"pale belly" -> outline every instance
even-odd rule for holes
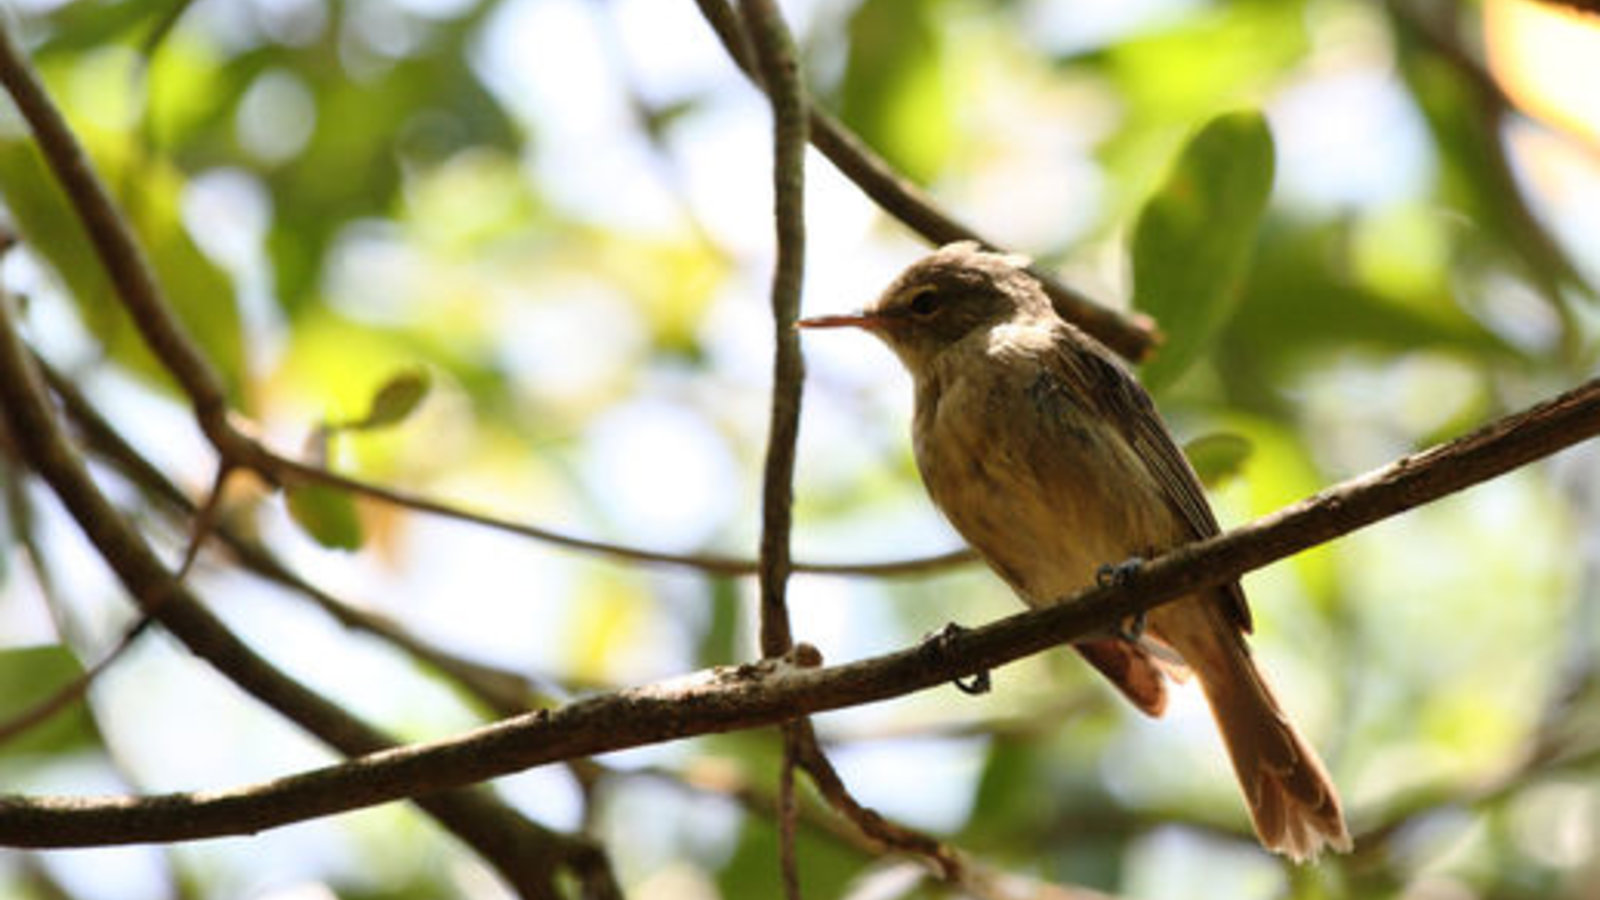
[[[920,409],[915,451],[920,470],[932,498],[963,537],[1031,605],[1049,604],[1093,583],[1102,567],[1155,552],[1181,542],[1182,528],[1129,447],[1112,428],[1070,409],[1064,415],[1041,415],[1034,405],[1011,395],[1018,388],[1001,383],[982,385],[963,383],[946,389],[933,416]]]

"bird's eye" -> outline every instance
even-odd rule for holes
[[[932,287],[925,287],[916,292],[909,302],[908,307],[912,314],[919,317],[928,317],[939,310],[942,300],[941,295],[937,289]]]

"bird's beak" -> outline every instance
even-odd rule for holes
[[[882,322],[880,317],[870,312],[865,311],[856,313],[818,316],[798,320],[794,325],[798,328],[827,328],[856,327],[873,330],[881,326]]]

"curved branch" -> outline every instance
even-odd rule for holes
[[[680,554],[581,537],[542,526],[478,513],[404,490],[374,484],[277,454],[264,446],[256,445],[257,457],[252,468],[278,483],[306,482],[324,485],[412,510],[461,521],[579,551],[605,556],[627,562],[692,568],[710,575],[743,576],[759,574],[760,562],[747,558],[709,554]],[[860,563],[795,561],[791,565],[792,571],[818,574],[879,577],[926,574],[973,562],[978,558],[968,547],[930,556]]]
[[[791,34],[773,0],[740,0],[742,18],[772,110],[774,217],[776,228],[776,260],[771,287],[774,359],[767,446],[763,468],[762,513],[758,579],[760,604],[759,641],[763,656],[777,659],[793,648],[793,635],[787,604],[787,588],[792,569],[793,484],[805,367],[796,324],[804,278],[805,246],[805,152],[808,140],[805,94]],[[785,898],[798,900],[802,897],[795,841],[796,816],[795,767],[803,751],[807,720],[784,722],[779,787],[779,864]]]
[[[779,662],[713,670],[668,682],[596,696],[556,709],[515,717],[450,739],[390,749],[344,763],[230,791],[137,798],[0,798],[0,843],[21,846],[79,846],[111,843],[178,840],[248,832],[451,788],[566,759],[704,734],[776,724],[803,715],[889,699],[1021,658],[1098,631],[1181,596],[1235,579],[1251,570],[1507,472],[1600,434],[1600,378],[1527,410],[1502,418],[1470,435],[1409,456],[1227,533],[1176,549],[1140,567],[1130,580],[1089,588],[1048,608],[1026,611],[969,631],[946,635],[897,652],[832,667],[801,668]]]

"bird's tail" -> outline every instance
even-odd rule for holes
[[[1312,860],[1325,848],[1346,853],[1352,846],[1337,792],[1319,757],[1295,730],[1253,660],[1242,635],[1214,603],[1186,600],[1158,610],[1151,625],[1185,658],[1203,688],[1245,796],[1256,833],[1264,846],[1297,862]]]

